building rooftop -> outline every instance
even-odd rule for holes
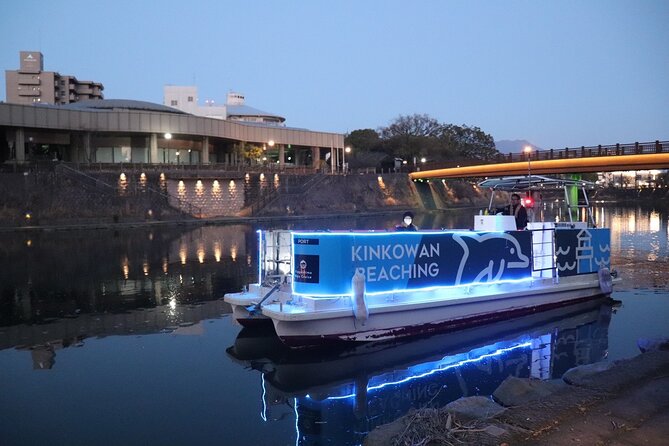
[[[188,114],[180,110],[159,104],[144,101],[121,99],[104,99],[100,100],[89,100],[77,102],[59,106],[59,108],[74,110],[97,111],[124,110],[135,110],[156,112],[180,114]]]
[[[227,113],[227,117],[233,116],[264,117],[268,117],[277,119],[281,122],[285,121],[284,117],[274,114],[268,113],[246,105],[226,105]]]

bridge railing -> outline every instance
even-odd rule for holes
[[[656,141],[652,142],[607,145],[587,146],[560,149],[532,150],[529,155],[531,161],[608,156],[615,156],[658,153],[669,153],[669,141]],[[503,154],[499,153],[496,157],[486,160],[458,159],[443,161],[428,162],[408,169],[408,171],[418,171],[478,165],[515,162],[528,162],[528,154],[524,153],[515,153]]]
[[[669,153],[669,141],[640,142],[629,144],[602,145],[594,146],[583,146],[575,148],[554,149],[544,150],[533,150],[529,155],[525,153],[518,153],[502,154],[497,157],[496,162],[509,162],[528,161],[528,155],[530,160],[546,160],[572,158],[597,157],[602,156],[617,156],[638,154],[661,153]]]

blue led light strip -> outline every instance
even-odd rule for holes
[[[374,386],[367,387],[367,392],[378,390],[388,386],[399,385],[413,380],[422,378],[441,372],[464,366],[464,365],[482,361],[482,360],[501,355],[514,350],[531,346],[532,342],[528,341],[508,348],[501,348],[493,352],[481,355],[480,357],[463,360],[456,363],[445,366],[439,366],[420,374],[410,376],[397,381],[388,382]],[[326,400],[338,400],[352,398],[357,395],[353,393],[348,395],[327,397]],[[442,361],[447,358],[445,356]]]
[[[299,426],[298,427],[299,416],[297,408],[298,401],[297,403],[297,398],[294,398],[294,403],[295,423],[296,437],[295,446],[299,446],[299,441],[300,437]]]
[[[262,276],[263,258],[262,253],[263,249],[263,245],[262,241],[263,239],[262,230],[257,230],[258,238],[258,285],[260,286],[262,282]]]
[[[266,415],[267,411],[266,398],[266,391],[264,373],[261,373],[262,381],[262,397],[263,407],[262,411],[260,415],[263,420],[263,421],[267,421],[267,417]]]
[[[394,234],[398,234],[406,236],[430,235],[441,234],[463,234],[470,235],[474,232],[497,233],[503,234],[508,231],[489,231],[453,230],[434,230],[432,231],[389,231],[367,232],[338,231],[318,232],[299,232],[291,231],[292,235],[301,237],[304,236],[335,236],[364,237],[387,236]]]
[[[527,347],[532,345],[531,341],[515,346],[503,349],[499,349],[494,352],[487,354],[485,354],[477,358],[463,360],[456,363],[448,365],[444,367],[440,367],[418,375],[411,376],[395,382],[389,382],[366,388],[368,392],[386,387],[386,386],[402,384],[409,381],[426,377],[438,372],[445,371],[472,363],[479,362],[485,359],[501,355],[510,351],[521,348]]]
[[[474,286],[487,286],[514,283],[530,282],[534,279],[531,276],[519,279],[508,279],[489,282],[474,282],[466,284],[451,285],[433,286],[421,288],[401,289],[396,289],[384,291],[370,292],[365,292],[365,296],[374,296],[394,293],[396,294],[412,292],[424,292],[471,287]],[[329,294],[299,293],[294,291],[294,281],[292,287],[292,294],[296,296],[307,297],[352,297],[352,292],[341,294]]]

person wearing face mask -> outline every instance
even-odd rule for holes
[[[505,207],[504,206],[503,215],[512,215],[515,217],[517,229],[522,230],[526,228],[528,220],[527,210],[525,208],[522,204],[521,199],[519,195],[515,193],[511,195],[511,204]]]
[[[396,230],[401,231],[417,231],[418,229],[413,223],[413,213],[409,211],[408,211],[403,214],[403,223],[400,225],[396,225]]]

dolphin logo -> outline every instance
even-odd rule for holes
[[[453,235],[453,239],[463,248],[464,253],[461,260],[455,282],[456,285],[460,285],[463,278],[463,274],[466,270],[469,274],[476,274],[472,282],[490,282],[500,280],[507,269],[526,268],[529,266],[529,257],[523,253],[519,241],[514,237],[509,234],[489,233],[481,235],[477,234],[462,234],[458,233]],[[470,245],[478,247],[477,245],[484,245],[477,249],[490,253],[490,259],[487,265],[477,272],[476,270],[477,266],[472,264],[471,259]]]

